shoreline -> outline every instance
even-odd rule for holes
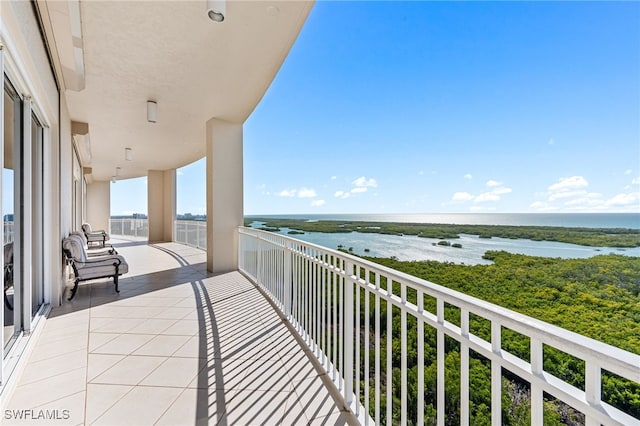
[[[475,225],[366,221],[317,220],[261,217],[254,217],[246,216],[245,221],[245,227],[257,222],[263,225],[257,229],[263,229],[275,232],[279,232],[281,228],[291,229],[290,233],[313,232],[343,234],[347,234],[352,232],[402,236],[407,235],[444,240],[460,238],[460,234],[476,235],[480,238],[490,239],[494,237],[512,239],[526,239],[534,241],[545,241],[567,243],[590,247],[633,248],[640,247],[640,229],[628,228],[596,228],[574,227],[518,225]]]
[[[616,213],[464,213],[406,213],[384,214],[378,213],[350,214],[258,214],[246,215],[245,218],[265,218],[270,220],[287,219],[318,221],[336,220],[341,221],[354,221],[435,224],[472,225],[550,226],[559,227],[614,228],[640,229],[640,211],[636,212]]]

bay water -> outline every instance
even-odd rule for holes
[[[512,253],[557,258],[587,258],[598,255],[612,253],[638,257],[640,262],[640,247],[630,248],[593,247],[557,242],[498,238],[482,239],[475,235],[462,235],[457,239],[451,239],[450,242],[462,244],[462,248],[437,245],[438,239],[365,233],[328,233],[307,232],[291,237],[336,250],[340,246],[347,250],[351,249],[354,254],[378,257],[390,257],[394,256],[400,260],[432,260],[462,264],[490,264],[491,262],[481,258],[487,250],[502,250]],[[430,215],[281,215],[277,218],[303,219],[312,221],[323,220],[366,221],[424,223],[476,224],[530,226],[549,226],[607,228],[623,228],[640,229],[640,214],[480,214]],[[290,229],[282,228],[278,233],[286,235]],[[254,222],[251,226],[260,227],[263,222]]]

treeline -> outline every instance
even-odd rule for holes
[[[490,265],[462,265],[432,261],[407,262],[383,258],[366,258],[383,265],[430,281],[635,353],[640,354],[640,258],[617,255],[598,256],[588,259],[553,259],[500,252],[485,253],[494,263]],[[435,424],[436,408],[436,333],[426,325],[424,337],[425,412],[417,414],[417,321],[409,319],[407,333],[409,398],[407,415],[412,424],[419,415],[424,415],[425,424]],[[470,363],[470,420],[473,425],[489,425],[491,401],[490,388],[490,361],[472,352]],[[528,383],[504,371],[502,415],[504,425],[530,425],[530,391]],[[602,387],[603,400],[635,417],[640,419],[640,384],[604,372]],[[459,344],[452,339],[446,338],[446,424],[459,424],[460,416],[460,361]],[[561,351],[546,346],[544,356],[544,369],[579,388],[584,388],[584,363]],[[393,312],[393,375],[382,380],[393,380],[393,419],[382,419],[385,424],[397,424],[400,419],[400,314]],[[582,414],[548,397],[545,401],[545,425],[580,424],[585,420]],[[524,359],[529,359],[529,339],[505,328],[502,338],[503,348]],[[471,315],[470,332],[490,341],[490,322]],[[445,313],[446,319],[459,325],[459,310],[449,306]],[[382,342],[386,335],[386,303],[382,303],[380,315]],[[425,309],[435,313],[435,300],[425,296]],[[370,325],[376,322],[372,299],[370,307]],[[408,292],[408,300],[415,302],[416,292]],[[386,363],[386,351],[381,351],[382,365]],[[374,365],[374,351],[370,352],[370,366]],[[387,401],[383,385],[382,406]],[[364,353],[362,349],[360,366],[364,365]],[[364,311],[361,311],[361,324],[364,324]],[[361,378],[366,374],[362,366]]]
[[[495,237],[514,239],[528,239],[536,241],[551,241],[598,247],[614,247],[625,248],[640,247],[640,229],[614,228],[590,228],[568,227],[536,226],[471,225],[404,223],[353,221],[337,221],[327,220],[311,222],[304,220],[292,219],[253,218],[245,220],[245,226],[255,221],[265,222],[265,227],[273,231],[282,228],[290,228],[298,231],[332,233],[349,233],[353,232],[395,235],[413,235],[426,238],[445,239],[452,239],[459,238],[460,234],[478,235],[481,239]]]

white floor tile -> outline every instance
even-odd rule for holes
[[[132,356],[128,356],[115,364],[104,372],[94,378],[90,383],[131,385],[137,385],[148,375],[167,359],[160,357]]]
[[[119,250],[128,260],[131,270],[121,281],[121,295],[114,294],[111,281],[91,283],[81,287],[74,301],[52,311],[7,408],[29,409],[37,407],[70,409],[69,418],[54,424],[105,424],[112,425],[145,424],[172,425],[215,424],[221,421],[229,424],[343,424],[354,419],[339,410],[303,349],[268,302],[254,286],[237,272],[213,276],[206,272],[205,255],[202,251],[171,242],[154,246],[138,245],[123,247]],[[183,266],[161,248],[175,250],[189,265]]]

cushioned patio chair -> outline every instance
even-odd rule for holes
[[[70,233],[69,238],[76,238],[80,240],[85,250],[88,257],[91,257],[109,255],[118,254],[115,248],[111,245],[106,245],[103,247],[90,247],[84,232],[75,231]]]
[[[82,229],[86,237],[88,245],[95,244],[95,243],[99,244],[103,247],[105,247],[105,243],[110,239],[109,235],[104,230],[100,230],[94,231],[89,223],[85,223],[82,225]]]
[[[113,278],[116,293],[119,293],[118,282],[118,277],[128,272],[128,265],[125,260],[121,255],[109,255],[92,257],[88,257],[82,243],[78,238],[72,237],[63,239],[63,251],[66,257],[67,261],[72,267],[74,272],[75,280],[71,295],[67,300],[72,300],[76,293],[80,281],[84,281],[93,280],[99,278]]]

